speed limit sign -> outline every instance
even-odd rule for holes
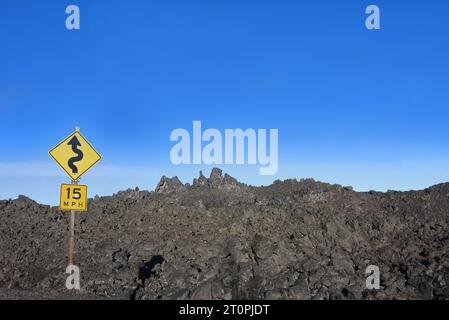
[[[87,185],[63,184],[62,183],[60,193],[60,204],[59,208],[62,210],[87,211]]]

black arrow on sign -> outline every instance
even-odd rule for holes
[[[81,146],[81,144],[76,136],[72,136],[74,137],[67,143],[67,145],[71,145],[72,149],[73,152],[77,154],[77,156],[75,157],[70,158],[68,161],[68,165],[72,171],[73,175],[74,174],[78,173],[78,169],[75,165],[74,163],[82,160],[84,155],[82,151],[77,148]]]

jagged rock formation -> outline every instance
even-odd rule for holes
[[[156,193],[168,194],[168,193],[184,191],[196,188],[208,188],[224,190],[229,191],[238,191],[243,188],[248,187],[244,184],[240,183],[234,178],[227,174],[226,173],[223,177],[222,170],[217,168],[213,168],[209,178],[206,178],[201,170],[199,174],[199,178],[193,180],[191,187],[189,184],[182,184],[178,177],[168,178],[164,176],[162,177],[155,190]]]
[[[201,170],[199,179],[194,179],[193,184],[193,188],[198,188],[205,187],[209,188],[220,189],[230,191],[237,191],[241,189],[246,187],[246,185],[238,182],[236,179],[228,175],[229,174],[222,175],[222,170],[217,168],[213,168],[210,175],[208,180],[203,174]]]
[[[179,179],[163,177],[154,192],[130,189],[108,197],[97,197],[89,201],[89,212],[77,215],[75,262],[81,269],[81,292],[69,292],[65,289],[66,239],[68,216],[57,209],[41,205],[23,196],[15,200],[0,201],[0,298],[55,298],[195,299],[449,299],[449,184],[438,185],[421,191],[379,193],[375,192],[359,193],[345,187],[317,182],[311,179],[278,181],[267,187],[255,187],[244,185],[215,168],[208,179],[202,173],[191,186],[182,184]],[[368,290],[365,285],[366,277],[365,270],[368,265],[377,265],[381,273],[381,290]]]
[[[178,177],[168,178],[164,176],[163,176],[157,186],[155,190],[156,193],[168,193],[177,192],[183,190],[187,189],[186,188],[179,179]]]

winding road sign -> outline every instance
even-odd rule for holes
[[[77,180],[87,171],[101,159],[100,155],[81,134],[79,131],[75,131],[68,137],[51,150],[49,152],[50,155],[73,180]]]

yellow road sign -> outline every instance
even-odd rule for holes
[[[82,185],[62,184],[60,192],[60,204],[59,208],[62,210],[87,211],[87,185]]]
[[[51,150],[49,152],[50,155],[73,180],[77,180],[96,163],[101,159],[100,155],[78,131],[75,131],[68,137]]]

